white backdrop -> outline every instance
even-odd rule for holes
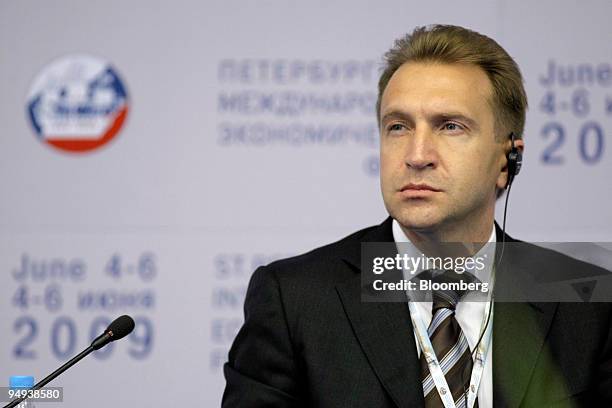
[[[4,275],[0,289],[0,386],[7,386],[9,375],[28,374],[40,379],[89,343],[110,319],[126,312],[137,318],[136,332],[103,354],[88,358],[52,384],[64,387],[64,407],[103,407],[110,398],[116,406],[164,406],[173,403],[218,407],[224,384],[221,367],[242,318],[242,303],[249,276],[256,265],[313,248],[385,219],[378,183],[376,122],[373,110],[381,56],[399,36],[419,25],[434,23],[460,24],[493,37],[515,58],[524,73],[529,99],[524,167],[512,190],[507,230],[526,241],[610,241],[612,234],[611,198],[612,82],[611,1],[580,3],[569,1],[512,2],[508,1],[419,2],[413,1],[219,1],[139,2],[62,0],[53,2],[9,1],[0,2],[0,189],[0,270]],[[56,60],[86,54],[107,61],[119,75],[128,95],[128,118],[113,141],[91,152],[76,154],[55,149],[36,136],[26,112],[33,80]]]

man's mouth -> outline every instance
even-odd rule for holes
[[[441,190],[424,183],[420,183],[418,184],[414,183],[410,183],[401,188],[400,192],[409,191],[425,191],[440,192]]]
[[[404,198],[408,199],[427,198],[441,191],[441,190],[434,187],[430,185],[423,183],[410,183],[400,188],[400,195]]]

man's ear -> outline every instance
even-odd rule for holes
[[[504,144],[504,150],[505,156],[502,163],[502,167],[496,183],[496,186],[501,190],[505,190],[507,183],[509,174],[508,173],[508,154],[510,153],[512,146],[512,142],[509,138]],[[514,139],[514,147],[523,155],[525,145],[523,139]]]

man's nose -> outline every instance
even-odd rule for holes
[[[417,170],[429,168],[435,168],[437,164],[437,155],[435,135],[428,127],[422,127],[414,132],[408,137],[404,159],[407,167]]]

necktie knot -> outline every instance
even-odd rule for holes
[[[444,271],[432,271],[430,277],[432,284],[439,289],[432,290],[433,312],[441,308],[449,309],[454,312],[457,305],[461,298],[467,294],[467,290],[463,290],[460,285],[462,282],[469,283],[473,282],[477,279],[469,273],[464,273],[460,274],[450,270]]]
[[[454,312],[457,304],[460,298],[460,296],[453,292],[455,291],[446,291],[440,290],[438,291],[433,291],[432,296],[433,304],[432,309],[433,315],[439,309],[444,308],[449,309]]]

